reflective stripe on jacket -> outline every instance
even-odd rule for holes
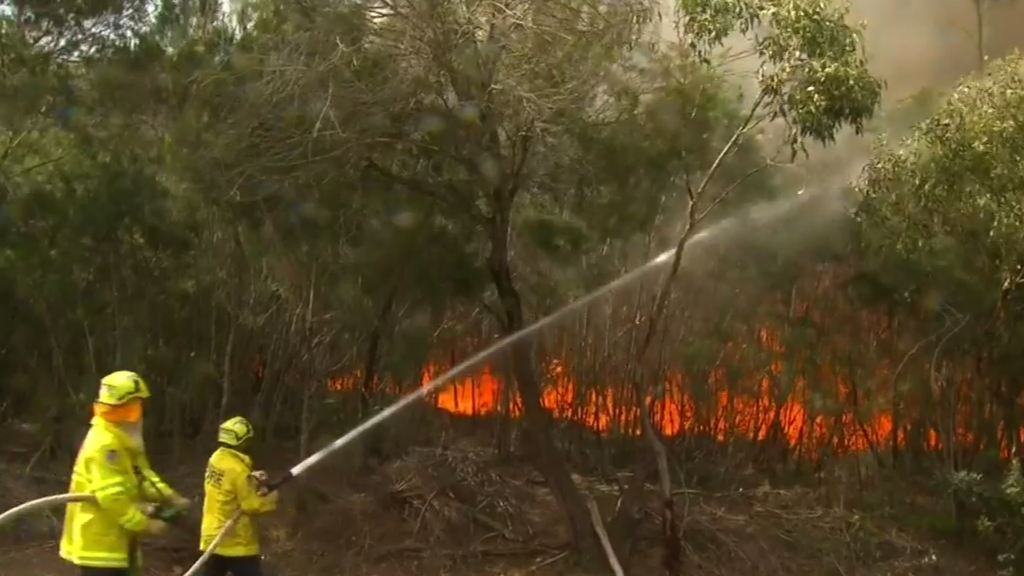
[[[215,551],[218,555],[231,557],[259,555],[259,545],[256,521],[252,516],[274,510],[277,502],[276,493],[264,497],[257,494],[255,481],[249,476],[252,472],[252,461],[247,455],[222,446],[215,451],[209,460],[205,475],[203,512],[201,528],[200,550],[205,552],[226,523],[239,509],[244,513]]]
[[[80,567],[111,568],[127,568],[140,565],[141,558],[133,541],[146,526],[147,518],[139,506],[147,501],[159,502],[176,495],[171,489],[151,468],[145,455],[126,434],[115,425],[95,416],[79,451],[73,468],[69,493],[89,493],[96,497],[97,503],[72,503],[67,505],[60,547],[60,557]]]

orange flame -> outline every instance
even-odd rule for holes
[[[789,372],[791,383],[786,391],[783,360],[774,360],[745,394],[730,388],[724,365],[715,366],[699,394],[686,374],[675,374],[665,378],[658,391],[643,398],[656,428],[665,436],[701,434],[723,442],[738,437],[759,441],[773,439],[783,441],[795,452],[811,458],[825,450],[835,454],[861,452],[892,444],[903,445],[907,439],[907,430],[895,430],[891,410],[877,410],[872,414],[862,414],[855,395],[841,377],[827,367],[821,368],[814,381],[834,387],[842,405],[828,410],[813,407],[821,403],[809,386],[801,366]],[[627,387],[607,385],[587,388],[576,385],[562,361],[551,361],[546,366],[541,402],[556,418],[578,422],[599,433],[639,434],[640,425],[638,404]],[[506,383],[489,367],[484,367],[479,373],[451,384],[431,397],[435,406],[451,413],[470,416],[504,413],[513,418],[521,416],[522,405],[513,393],[504,401]],[[763,329],[758,334],[762,348],[780,354],[783,350],[776,336]],[[445,370],[439,364],[429,364],[422,370],[421,385],[426,385]],[[954,445],[971,445],[977,438],[961,426],[953,432]],[[933,428],[926,431],[925,446],[932,450],[941,448],[943,435]],[[351,389],[359,379],[357,375],[333,380],[330,384],[331,389]],[[1002,433],[999,449],[1004,458],[1009,456],[1012,442]],[[888,366],[882,366],[878,373],[877,382],[888,382]],[[886,387],[881,384],[870,391],[876,395]],[[1024,443],[1024,429],[1017,436]]]
[[[836,454],[861,452],[885,446],[894,440],[901,446],[906,442],[906,431],[900,430],[894,434],[892,413],[885,411],[866,417],[859,417],[849,408],[838,415],[813,414],[806,406],[812,403],[801,378],[783,401],[775,400],[767,377],[760,381],[756,395],[742,395],[719,388],[711,402],[699,403],[687,391],[683,377],[675,376],[668,379],[661,394],[645,398],[655,427],[665,436],[703,434],[723,442],[741,436],[756,441],[767,441],[774,432],[792,449],[808,456],[826,449]],[[633,399],[616,397],[611,388],[581,392],[570,378],[562,374],[559,362],[552,362],[548,383],[542,394],[542,405],[560,419],[576,421],[600,433],[638,434],[640,429],[639,410]],[[480,416],[505,412],[513,418],[521,416],[522,406],[516,398],[512,398],[506,411],[502,410],[503,382],[488,367],[479,373],[449,386],[432,397],[436,406],[451,413],[469,416]],[[927,430],[926,447],[934,450],[942,448],[941,435],[936,429]],[[975,436],[962,428],[955,431],[956,445],[971,445]],[[423,371],[422,385],[426,385],[440,369],[430,366]],[[1004,440],[1000,448],[1003,457],[1008,457],[1011,449]],[[720,373],[711,380],[722,381]]]

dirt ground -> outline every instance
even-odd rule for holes
[[[558,517],[557,506],[539,477],[526,467],[498,464],[489,450],[464,443],[444,449],[420,448],[368,475],[337,475],[328,470],[283,495],[281,509],[261,525],[269,564],[276,576],[340,575],[353,576],[473,575],[548,576],[577,574],[567,555],[568,534]],[[820,495],[806,490],[777,490],[766,487],[729,493],[684,492],[679,495],[679,510],[685,510],[683,533],[686,576],[962,576],[994,574],[993,570],[970,556],[906,531],[885,515],[824,507]],[[54,576],[75,574],[57,556],[56,542],[62,510],[23,520],[0,537],[0,576]],[[165,576],[181,575],[196,557],[197,516],[146,547],[146,574]],[[2,508],[62,489],[60,478],[19,478],[10,470],[0,470],[6,480],[0,502]],[[659,519],[653,493],[648,523],[641,532],[639,549],[632,561],[632,574],[661,574],[657,530]],[[610,513],[616,502],[616,488],[592,478],[577,478],[577,483]],[[183,471],[178,486],[187,493],[201,493],[201,488],[187,481]]]

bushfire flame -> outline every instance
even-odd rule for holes
[[[711,378],[710,387],[714,392],[711,401],[696,401],[681,374],[668,378],[660,392],[645,399],[656,429],[665,436],[700,434],[722,442],[741,437],[755,441],[782,440],[794,451],[810,455],[827,448],[834,454],[854,453],[884,446],[893,441],[893,419],[891,413],[883,411],[868,417],[859,417],[849,409],[838,415],[815,415],[807,408],[813,401],[802,378],[798,378],[790,391],[782,398],[774,391],[770,376],[763,377],[756,387],[757,394],[737,394],[726,389],[723,370],[717,369]],[[557,418],[574,421],[600,433],[640,434],[639,408],[633,398],[618,398],[612,390],[626,388],[609,386],[604,391],[592,390],[581,391],[556,361],[550,364],[541,403]],[[476,416],[505,413],[514,418],[521,416],[522,406],[515,396],[503,402],[503,382],[488,366],[477,375],[451,385],[434,396],[433,401],[437,407],[454,414]],[[429,365],[422,373],[422,386],[444,370]],[[934,430],[929,430],[926,444],[932,449],[941,448],[940,435]],[[969,432],[959,431],[957,441],[966,443],[971,440]],[[903,444],[905,432],[896,433],[897,443]]]
[[[832,386],[842,404],[840,408],[822,409],[802,369],[785,371],[783,360],[775,360],[769,365],[745,392],[739,394],[728,380],[724,365],[715,366],[698,394],[686,374],[675,374],[666,378],[657,391],[644,399],[656,429],[665,436],[702,435],[723,442],[740,437],[755,441],[781,441],[797,454],[812,458],[823,451],[839,454],[856,453],[906,442],[907,430],[894,430],[892,411],[877,409],[866,415],[844,379],[827,368],[820,368],[814,379],[816,386]],[[612,385],[579,387],[561,361],[550,361],[545,368],[542,404],[558,419],[575,421],[599,433],[640,434],[638,402],[625,392],[629,387]],[[502,413],[514,418],[521,416],[522,406],[515,394],[506,394],[504,380],[487,365],[475,375],[453,383],[430,397],[435,406],[451,413],[468,416],[481,416]],[[779,353],[783,351],[777,337],[762,329],[758,338],[763,348]],[[952,433],[956,445],[977,445],[973,434],[959,425]],[[447,367],[431,363],[422,370],[421,385],[426,385]],[[942,434],[932,428],[926,431],[925,444],[928,449],[942,449]],[[331,388],[350,388],[359,378],[345,378],[332,381]],[[1002,433],[999,450],[1005,458],[1010,455],[1012,442]],[[888,366],[881,366],[877,382],[888,382]],[[887,386],[877,386],[870,393],[879,394]],[[1024,441],[1024,430],[1017,437]]]

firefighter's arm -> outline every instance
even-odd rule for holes
[[[148,519],[140,509],[132,493],[131,460],[123,450],[113,446],[107,446],[98,451],[88,462],[87,470],[90,493],[94,495],[100,508],[112,517],[127,530],[134,532],[140,532],[146,529]]]
[[[141,484],[143,497],[148,501],[155,502],[170,501],[176,504],[185,499],[175,491],[154,471],[145,455],[141,455],[137,457],[135,464],[140,474],[143,476]]]
[[[257,491],[258,485],[256,479],[251,476],[248,470],[233,470],[235,488],[239,505],[243,513],[252,515],[269,512],[275,510],[277,506],[277,492],[262,497]]]

